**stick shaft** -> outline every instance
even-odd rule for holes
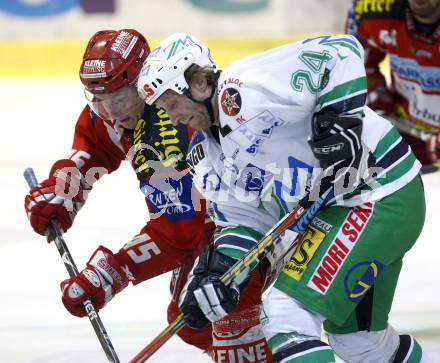
[[[389,119],[399,131],[403,132],[412,136],[420,140],[425,142],[429,139],[434,135],[434,133],[426,131],[421,130],[414,127],[414,125],[405,119],[398,117],[394,118],[389,118]]]
[[[98,314],[91,301],[88,299],[83,302],[84,308],[103,349],[110,363],[120,363],[119,359],[113,346],[106,330]],[[68,249],[61,232],[58,228],[55,222],[51,220],[48,227],[49,232],[54,241],[56,246],[70,277],[74,277],[78,274],[78,270]],[[28,168],[24,171],[23,175],[31,189],[39,184],[32,168]]]
[[[245,269],[253,270],[258,264],[270,251],[272,246],[281,240],[280,236],[284,231],[290,227],[297,233],[302,233],[319,209],[328,201],[333,197],[333,188],[329,188],[326,192],[324,192],[318,200],[312,202],[305,198],[296,205],[293,210],[284,216],[272,229],[267,232],[265,236],[227,271],[221,278],[222,282],[228,285]],[[132,363],[143,363],[148,359],[175,334],[186,325],[183,314],[180,314],[176,319],[145,347],[129,362]]]
[[[421,174],[427,174],[436,172],[440,171],[440,163],[435,163],[437,164],[431,164],[423,165],[420,171]]]

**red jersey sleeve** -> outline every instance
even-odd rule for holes
[[[390,33],[386,30],[388,21],[386,13],[390,11],[389,6],[385,4],[382,9],[370,9],[369,5],[360,0],[354,0],[348,14],[346,24],[346,33],[356,36],[363,46],[365,50],[365,65],[367,77],[368,89],[367,105],[373,109],[388,114],[393,114],[395,110],[395,97],[394,93],[388,89],[387,82],[385,77],[380,70],[380,64],[385,58],[387,54],[387,49],[380,47],[381,42],[381,37],[391,37]]]
[[[72,148],[72,152],[69,157],[74,161],[84,176],[90,168],[101,168],[106,173],[110,173],[117,169],[120,165],[121,161],[125,159],[124,144],[126,142],[110,122],[105,122],[97,116],[86,106],[81,113],[76,124]],[[96,175],[102,176],[104,172],[100,172]]]

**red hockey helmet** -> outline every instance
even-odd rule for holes
[[[133,29],[123,29],[118,31],[110,30],[105,30],[95,33],[90,40],[85,51],[80,69],[80,77],[81,81],[89,92],[96,94],[101,93],[111,93],[123,87],[134,83],[137,79],[144,61],[150,52],[150,50],[147,40],[140,33]]]

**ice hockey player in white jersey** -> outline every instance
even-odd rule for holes
[[[238,201],[244,190],[249,200],[243,200],[237,211],[248,210],[246,216],[217,213],[217,221],[223,217],[222,225],[251,230],[259,227],[262,234],[270,227],[256,213],[260,208],[277,220],[314,186],[320,185],[317,169],[332,170],[334,174],[336,198],[318,213],[317,218],[308,226],[302,238],[263,304],[261,322],[275,362],[335,362],[334,352],[347,362],[430,362],[416,340],[408,335],[399,335],[387,322],[404,255],[416,241],[424,224],[425,210],[423,186],[419,175],[420,163],[392,125],[365,106],[366,80],[362,47],[354,37],[348,35],[319,37],[290,44],[239,60],[222,72],[218,71],[206,47],[189,34],[174,34],[162,42],[147,58],[139,79],[138,90],[148,103],[163,107],[174,122],[188,124],[207,133],[194,135],[189,158],[194,167],[213,153],[223,161],[223,170],[217,169],[218,189],[223,182]],[[241,283],[226,287],[220,282],[217,261],[222,260],[222,271],[251,246],[243,242],[243,237],[230,235],[230,245],[213,255],[202,255],[180,306],[188,322],[223,319],[240,300]],[[205,191],[210,174],[194,168],[198,186],[208,199],[213,198]],[[206,146],[199,136],[211,134],[214,138],[217,129],[221,151]],[[321,323],[329,336],[330,346],[321,341]],[[224,206],[233,208],[235,204],[224,201]],[[219,255],[233,257],[221,259]]]
[[[261,302],[261,295],[264,289],[272,283],[288,259],[288,247],[296,236],[292,231],[286,231],[280,244],[250,276],[243,276],[244,281],[236,282],[240,292],[240,302],[237,307],[238,295],[221,286],[218,279],[227,269],[262,237],[265,232],[273,226],[284,212],[280,203],[272,203],[269,196],[267,205],[261,198],[255,198],[254,189],[262,189],[261,178],[251,179],[253,170],[246,170],[239,175],[244,178],[231,189],[232,179],[237,177],[236,169],[230,159],[226,158],[220,147],[218,126],[198,128],[191,141],[187,161],[194,183],[198,189],[210,203],[208,210],[217,227],[214,239],[214,247],[201,256],[198,264],[193,272],[195,277],[183,292],[181,299],[188,324],[195,328],[199,328],[213,321],[213,341],[212,350],[214,360],[219,363],[243,362],[244,357],[246,362],[271,363],[272,358],[261,328],[259,315]],[[193,288],[198,286],[198,278],[208,273],[208,267],[210,273],[215,272],[215,277],[225,296],[224,304],[219,307],[221,311],[205,318],[194,299]],[[203,48],[206,52],[205,61],[212,64],[208,56],[209,49]],[[148,72],[149,63],[145,63],[143,74]],[[179,42],[179,35],[173,38]],[[234,312],[226,316],[234,307]],[[192,38],[185,38],[192,43]],[[266,193],[271,193],[270,187]]]

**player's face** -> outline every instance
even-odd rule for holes
[[[171,90],[167,90],[158,98],[155,104],[165,110],[173,124],[190,124],[190,126],[197,130],[207,130],[210,126],[210,120],[208,112],[205,105],[195,102],[186,96],[178,94]]]
[[[129,85],[131,86],[124,87],[114,92],[105,94],[92,94],[86,88],[85,92],[86,98],[91,109],[100,117],[105,120],[110,120],[119,122],[123,128],[134,129],[137,120],[141,117],[145,107],[145,104],[139,96],[135,85]]]
[[[434,22],[438,20],[440,16],[440,0],[409,0],[409,5],[411,9],[416,17],[420,17],[422,19],[430,19]]]

